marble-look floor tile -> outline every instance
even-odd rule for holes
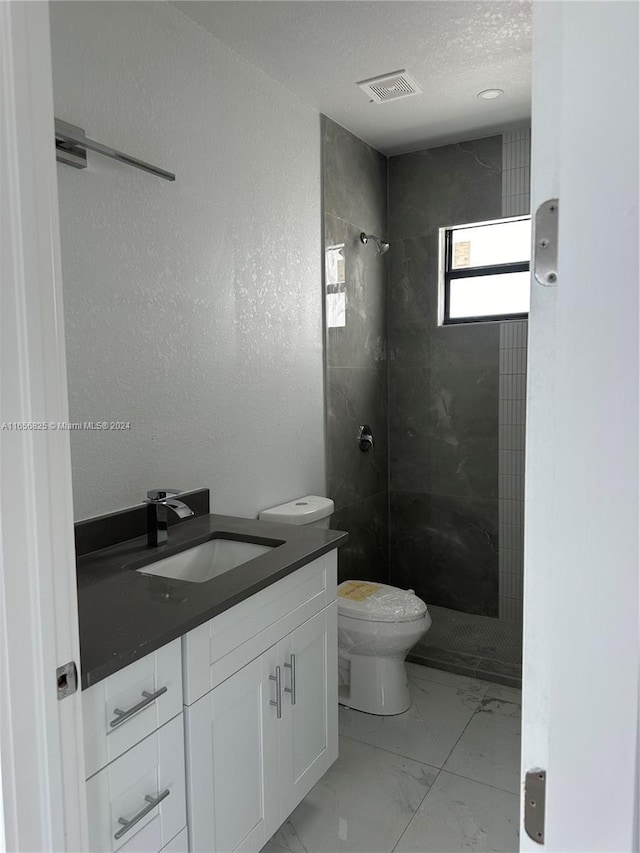
[[[473,780],[485,783],[516,794],[520,789],[520,756],[521,710],[520,705],[491,698],[484,698],[480,705],[444,766],[447,770]]]
[[[409,676],[412,705],[405,713],[394,716],[376,716],[341,707],[339,722],[341,735],[441,768],[452,749],[482,701],[482,697],[465,687],[455,687]]]
[[[518,849],[519,799],[516,795],[442,771],[393,853],[445,853],[496,851],[503,853],[515,853]]]
[[[505,702],[514,703],[521,705],[522,701],[522,689],[511,687],[493,683],[485,682],[487,685],[485,696]]]
[[[479,701],[487,695],[489,685],[487,683],[471,677],[414,663],[406,663],[407,673],[410,679],[425,680],[467,691],[478,699]],[[499,690],[506,689],[496,685],[490,686]],[[504,697],[508,701],[517,701],[517,700]]]
[[[298,853],[390,853],[418,808],[437,775],[437,769],[352,740],[341,738],[339,759],[296,809],[270,842],[269,853],[280,853],[280,849]]]

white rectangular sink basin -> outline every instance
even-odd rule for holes
[[[277,545],[265,545],[220,538],[216,538],[136,570],[141,573],[197,583],[206,582],[258,556],[268,552]]]

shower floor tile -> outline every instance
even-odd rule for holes
[[[449,853],[469,850],[514,852],[518,850],[518,791],[520,691],[430,667],[408,664],[412,709],[396,717],[380,717],[340,708],[340,757],[263,849],[263,853]]]
[[[432,626],[423,639],[413,647],[408,660],[428,666],[468,675],[514,687],[520,687],[522,675],[522,627],[516,623],[473,614],[465,613],[429,604],[429,612],[432,618]]]

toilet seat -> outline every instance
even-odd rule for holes
[[[338,614],[358,620],[385,623],[409,622],[421,619],[427,611],[426,603],[412,592],[389,585],[362,581],[345,581],[338,586]],[[352,596],[347,598],[346,593]]]

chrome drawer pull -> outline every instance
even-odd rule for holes
[[[118,726],[140,710],[151,704],[160,696],[167,692],[168,687],[164,686],[154,693],[150,693],[147,691],[142,691],[143,699],[125,712],[118,708],[114,708],[114,714],[118,715],[109,724],[111,728]]]
[[[269,679],[276,682],[276,700],[270,700],[270,705],[275,706],[278,720],[282,717],[282,706],[281,683],[281,670],[280,666],[276,666],[276,676],[270,675]]]
[[[170,795],[170,790],[166,789],[155,797],[148,795],[145,796],[145,800],[148,804],[136,815],[132,819],[128,820],[121,817],[117,819],[122,826],[122,828],[115,833],[114,838],[119,839],[130,829],[155,808],[162,801]]]
[[[296,659],[295,654],[290,654],[290,663],[284,663],[284,667],[291,669],[291,688],[284,688],[284,692],[291,694],[291,704],[296,705]]]

